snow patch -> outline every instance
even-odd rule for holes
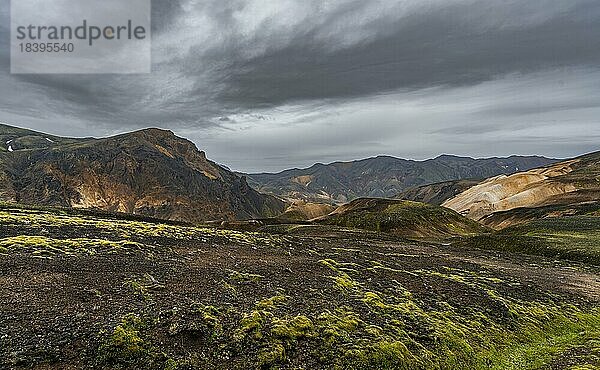
[[[11,145],[8,146],[8,151],[11,152],[13,152],[14,151]]]
[[[45,138],[48,142],[55,143],[54,141],[48,138]]]

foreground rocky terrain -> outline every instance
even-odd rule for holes
[[[143,369],[506,369],[593,369],[600,366],[600,267],[592,263],[525,255],[509,251],[487,250],[459,244],[468,239],[421,242],[373,232],[322,225],[266,226],[258,233],[179,225],[130,216],[3,205],[0,209],[0,369],[76,369],[80,368]]]

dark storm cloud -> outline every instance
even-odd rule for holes
[[[537,24],[522,27],[482,26],[468,21],[475,19],[495,16],[487,13],[488,7],[483,1],[475,4],[452,4],[408,18],[395,19],[392,15],[384,15],[368,27],[376,28],[375,38],[342,49],[331,51],[331,45],[315,40],[318,29],[298,30],[298,35],[285,47],[249,60],[236,61],[225,73],[224,80],[229,88],[218,95],[219,99],[236,104],[242,102],[252,107],[258,104],[275,105],[292,100],[348,97],[368,95],[403,88],[420,88],[443,85],[453,86],[474,84],[510,72],[527,72],[552,67],[574,65],[595,65],[600,59],[600,20],[597,16],[600,10],[600,2],[573,3],[573,7]],[[544,2],[537,2],[540,8],[529,11],[544,11]],[[514,2],[505,2],[506,6],[519,6]]]
[[[0,0],[0,120],[61,134],[102,135],[150,126],[167,127],[192,138],[215,159],[238,168],[271,169],[307,164],[317,158],[345,159],[374,154],[390,154],[410,157],[433,156],[443,151],[474,155],[524,153],[525,148],[552,155],[550,147],[509,134],[517,131],[523,137],[541,137],[562,147],[557,152],[575,154],[592,144],[571,132],[572,125],[588,131],[590,137],[599,134],[595,117],[600,96],[600,2],[593,0],[560,1],[552,0],[416,0],[412,1],[316,0],[193,0],[153,1],[153,73],[149,75],[10,75],[8,52],[9,0]],[[563,131],[556,124],[557,118],[567,122]],[[493,146],[494,140],[503,140],[503,150]]]

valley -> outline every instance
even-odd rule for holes
[[[0,0],[0,338],[0,370],[600,370],[600,0],[527,1],[437,0],[317,1],[207,0],[52,1]],[[88,42],[54,43],[61,32]]]
[[[319,171],[292,170],[284,175],[239,175],[211,161],[192,143],[165,130],[149,129],[107,138],[65,138],[0,125],[0,138],[5,143],[0,161],[0,368],[15,369],[484,369],[594,369],[600,367],[600,194],[598,152],[561,162],[533,156],[483,160],[444,156],[423,163],[383,157],[387,167],[402,163],[393,176],[376,161],[314,166]]]

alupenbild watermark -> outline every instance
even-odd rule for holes
[[[151,0],[11,0],[11,73],[19,74],[60,73],[68,74],[75,73],[149,73],[151,69]]]

